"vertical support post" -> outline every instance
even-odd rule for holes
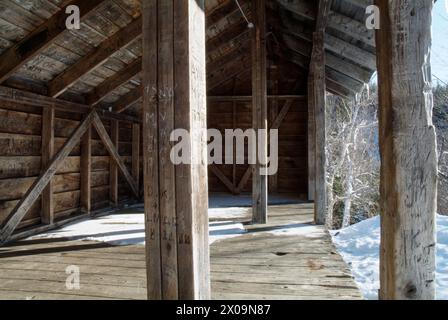
[[[91,213],[91,165],[92,161],[91,152],[91,135],[92,131],[90,127],[84,135],[81,140],[81,156],[80,160],[81,180],[81,210],[85,213]]]
[[[55,110],[52,106],[47,108],[43,108],[42,119],[42,144],[41,148],[42,158],[41,162],[42,164],[42,169],[45,169],[49,164],[53,157],[54,153],[54,132]],[[53,182],[51,179],[48,184],[45,188],[42,193],[42,206],[41,219],[43,224],[50,224],[50,225],[54,223],[54,214],[53,191]]]
[[[138,124],[133,124],[132,127],[132,175],[137,185],[138,190],[140,190],[139,186],[140,170],[140,125]]]
[[[432,110],[433,106],[430,62],[431,28],[433,1],[376,0],[381,12],[381,27],[376,33],[379,94],[379,129],[381,160],[380,200],[381,214],[380,299],[435,299],[435,234],[437,187],[437,156],[435,131],[432,121]]]
[[[143,117],[144,194],[146,223],[146,245],[148,292],[148,299],[210,299],[208,227],[206,101],[205,74],[205,26],[204,1],[196,0],[149,0],[142,2],[143,22]],[[170,156],[172,144],[170,137],[173,129],[183,129],[189,131],[189,138],[183,136],[189,150],[183,150],[182,155],[183,162],[175,165]]]
[[[111,155],[110,160],[110,201],[113,206],[118,207],[118,166]],[[118,151],[119,137],[119,124],[118,120],[111,120],[111,126],[110,130],[111,140]]]
[[[260,170],[267,162],[267,147],[268,143],[267,138],[268,121],[267,102],[267,79],[266,20],[266,0],[254,0],[252,3],[252,10],[254,17],[254,23],[252,43],[252,109],[253,127],[257,132],[261,129],[266,130],[266,135],[257,134],[257,151],[256,164],[252,166],[252,195],[253,223],[262,224],[267,223],[268,184],[268,175],[260,175]]]
[[[315,187],[314,196],[315,200],[314,213],[316,224],[326,224],[329,226],[332,224],[331,217],[327,217],[326,168],[326,161],[325,146],[326,142],[325,113],[326,99],[325,66],[324,32],[318,31],[313,34],[313,41],[312,64],[311,68],[312,72],[312,78],[311,93],[312,105],[314,108],[314,132],[315,140],[314,144],[315,150]]]
[[[310,65],[310,69],[308,79],[308,102],[308,124],[307,128],[308,138],[307,144],[308,148],[308,201],[315,201],[315,192],[316,184],[315,180],[316,174],[315,170],[316,162],[316,150],[315,121],[314,98],[314,74],[312,69],[311,71],[312,65]]]
[[[272,95],[278,95],[279,91],[278,88],[279,80],[279,72],[277,64],[275,63],[270,65],[270,70],[272,85]],[[270,100],[269,113],[269,127],[273,128],[272,127],[278,116],[279,110],[279,106],[278,99],[276,98]],[[278,193],[278,173],[275,174],[268,177],[268,188],[269,192],[274,193]]]

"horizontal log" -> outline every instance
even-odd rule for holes
[[[53,107],[58,110],[74,113],[84,114],[89,113],[92,109],[90,106],[59,99],[11,88],[0,86],[0,100],[8,101],[40,107]],[[100,109],[96,109],[98,115],[102,118],[110,120],[116,120],[128,122],[139,123],[142,121],[135,117],[123,114],[119,114]]]

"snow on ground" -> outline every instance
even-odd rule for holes
[[[41,238],[68,238],[72,240],[87,240],[103,242],[115,245],[127,245],[136,244],[143,245],[145,242],[145,236],[144,213],[138,213],[122,214],[118,213],[84,220],[70,224],[62,228],[32,237],[32,239]],[[222,221],[218,222],[211,222],[209,226],[209,243],[211,244],[216,241],[241,235],[246,232],[242,224],[229,221]]]
[[[366,299],[377,299],[379,286],[379,257],[380,235],[380,217],[375,217],[361,222],[344,229],[330,232],[337,249],[345,261],[350,267],[357,283],[363,294]],[[436,281],[437,299],[448,300],[448,217],[439,215],[437,221],[437,238],[436,255],[437,253]]]
[[[310,224],[295,222],[289,224],[271,228],[271,229],[265,232],[271,234],[278,236],[304,236],[310,238],[316,238],[324,236],[324,229],[322,226],[318,226]]]

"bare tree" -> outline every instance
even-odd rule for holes
[[[353,222],[378,214],[379,174],[378,130],[376,93],[371,94],[367,86],[354,100],[347,100],[332,96],[328,96],[327,113],[327,130],[328,134],[327,141],[327,156],[328,162],[327,166],[328,206],[327,213],[333,222],[331,226],[336,228],[349,226]]]

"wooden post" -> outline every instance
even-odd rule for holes
[[[133,124],[132,127],[132,175],[137,186],[137,189],[139,189],[140,167],[140,125],[138,124]]]
[[[42,156],[42,161],[41,161],[43,170],[47,167],[51,160],[54,154],[54,131],[55,111],[53,107],[43,108],[42,119],[42,146],[41,150]],[[53,186],[53,182],[54,181],[50,180],[47,186],[42,193],[42,206],[41,219],[43,224],[53,224],[54,220]]]
[[[109,171],[110,177],[110,201],[113,206],[118,207],[118,169],[117,165],[112,156],[110,156],[110,173]],[[116,149],[118,150],[119,136],[119,122],[116,120],[112,120],[111,125],[110,132],[111,140]]]
[[[315,150],[315,189],[314,194],[315,204],[314,209],[315,223],[331,225],[331,219],[326,219],[327,196],[326,191],[326,163],[325,146],[326,140],[325,117],[326,94],[325,73],[325,61],[324,36],[324,32],[316,32],[313,34],[312,73],[312,93],[311,97],[314,110],[314,134],[315,140],[314,144]]]
[[[80,160],[81,180],[81,210],[85,213],[91,213],[91,165],[92,161],[91,152],[91,128],[89,128],[84,135],[81,140],[81,156]]]
[[[210,299],[208,227],[207,174],[206,92],[205,83],[205,25],[204,2],[199,0],[149,0],[142,2],[143,24],[143,117],[144,194],[146,223],[146,243],[148,294],[148,299]],[[171,146],[170,135],[175,127],[189,130],[191,138],[188,142],[191,152],[187,156],[192,164],[184,164],[174,165],[170,158]]]
[[[381,159],[381,222],[380,299],[435,299],[435,234],[437,187],[437,159],[435,131],[432,121],[432,110],[433,106],[430,62],[432,1],[381,0],[376,2],[381,12],[381,27],[376,33],[379,94],[379,127]]]
[[[311,64],[308,79],[308,123],[307,130],[308,138],[307,142],[308,162],[308,201],[315,201],[315,189],[316,187],[315,182],[316,172],[315,174],[316,159],[315,161],[316,149],[315,124],[314,101],[314,78],[313,71],[311,70],[312,66]]]
[[[277,64],[273,63],[270,66],[270,70],[272,85],[273,85],[272,90],[272,95],[278,95],[279,76],[279,72]],[[277,117],[279,112],[279,106],[278,99],[271,99],[269,109],[269,121],[271,129],[272,129],[273,124]],[[278,173],[268,177],[268,188],[269,192],[274,193],[278,193]]]
[[[257,130],[264,129],[267,133],[268,126],[267,97],[267,77],[266,34],[266,0],[254,0],[252,4],[255,28],[253,29],[252,48],[252,107],[253,129]],[[256,164],[252,166],[252,203],[253,215],[252,219],[253,223],[263,224],[267,223],[268,184],[268,175],[260,175],[260,169],[263,167],[261,163],[266,163],[267,155],[267,134],[261,142],[259,134],[257,140],[257,159]],[[265,151],[260,154],[260,147]],[[262,153],[263,159],[259,159]]]

